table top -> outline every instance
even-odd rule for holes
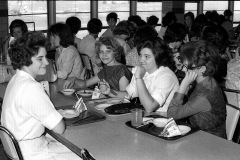
[[[130,159],[147,160],[145,159],[153,160],[158,159],[167,160],[171,159],[184,160],[190,159],[193,160],[212,159],[227,160],[225,159],[237,160],[240,156],[240,145],[205,132],[203,131],[199,131],[188,136],[172,141],[164,140],[128,127],[124,123],[130,120],[130,114],[119,116],[110,116],[103,112],[95,109],[95,103],[87,103],[88,108],[96,112],[104,114],[107,118],[106,120],[94,123],[72,127],[68,127],[63,135],[55,135],[74,151],[78,154],[80,150],[78,148],[87,148],[97,160],[115,160]],[[65,101],[77,101],[72,97],[61,95],[65,98],[66,97]]]
[[[157,159],[166,160],[194,160],[213,159],[224,160],[228,159],[235,160],[239,160],[240,154],[240,145],[210,134],[203,131],[199,131],[185,137],[172,141],[164,140],[133,129],[126,126],[125,123],[130,120],[130,114],[122,116],[107,116],[106,120],[84,125],[74,126],[68,126],[64,134],[60,135],[49,131],[49,133],[77,154],[80,154],[80,148],[86,148],[98,160],[120,160],[124,159],[153,160]],[[54,83],[50,83],[50,87],[51,99],[55,106],[58,107],[66,105],[73,105],[77,100],[59,93],[63,89],[61,88],[63,81],[58,81]],[[96,103],[91,103],[87,105],[89,109],[101,113],[101,111],[97,111],[94,107]],[[6,82],[5,84],[0,84],[0,87],[6,86]]]

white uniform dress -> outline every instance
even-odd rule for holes
[[[53,105],[48,96],[45,92],[42,85],[36,81],[32,76],[25,72],[20,70],[17,70],[16,74],[13,76],[8,85],[5,93],[3,105],[2,107],[1,124],[10,130],[13,134],[19,143],[24,159],[25,160],[73,160],[80,159],[78,156],[63,145],[52,138],[51,139],[44,136],[45,127],[51,130],[60,122],[63,117],[57,112]]]
[[[173,71],[166,67],[161,66],[161,67],[154,72],[150,74],[146,72],[143,78],[143,80],[145,84],[147,89],[152,97],[158,102],[160,107],[157,111],[163,112],[167,112],[168,107],[174,94],[178,89],[179,87],[179,83],[177,78]],[[127,86],[126,91],[127,91],[129,96],[134,97],[139,97],[138,93],[142,91],[137,91],[136,80],[135,76],[133,76],[129,85]],[[133,75],[135,74],[137,68],[135,66],[132,71]]]

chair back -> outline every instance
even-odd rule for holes
[[[11,132],[6,128],[0,125],[0,138],[2,142],[4,149],[5,154],[9,159],[14,160],[23,160],[23,157],[19,146],[17,141]]]
[[[240,110],[238,102],[238,95],[240,92],[240,91],[236,90],[228,89],[224,88],[223,90],[225,95],[226,105],[227,114],[226,125],[227,138],[228,140],[232,140],[234,134],[238,121],[240,113]]]
[[[82,62],[84,69],[85,67],[84,79],[88,79],[92,77],[93,75],[94,77],[94,71],[92,62],[90,58],[87,54],[80,53],[80,55]]]

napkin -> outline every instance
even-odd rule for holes
[[[160,135],[166,137],[172,137],[176,136],[181,135],[181,132],[173,118],[169,118],[167,123]]]
[[[87,109],[87,108],[84,102],[83,101],[82,97],[78,99],[78,100],[73,107],[73,109],[74,107],[78,115],[84,111],[88,110]]]

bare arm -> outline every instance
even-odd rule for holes
[[[64,120],[63,119],[51,130],[54,132],[59,134],[63,134],[66,128]]]

